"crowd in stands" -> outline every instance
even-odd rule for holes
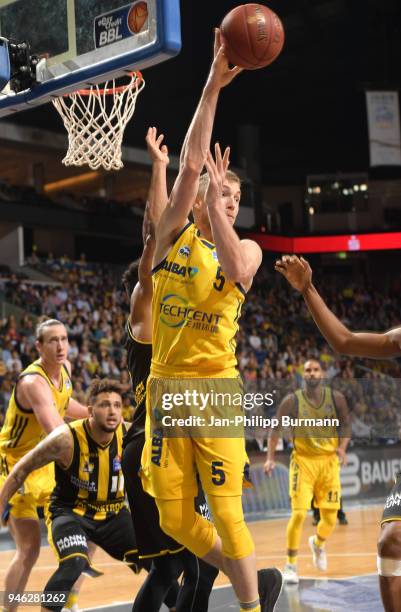
[[[300,386],[302,379],[302,366],[307,358],[314,357],[321,361],[327,379],[346,396],[352,416],[353,437],[363,440],[398,441],[401,424],[400,394],[401,362],[397,360],[382,362],[360,359],[342,358],[331,351],[314,324],[300,296],[277,274],[266,266],[259,271],[243,309],[237,346],[239,366],[248,392],[264,392],[276,389],[281,397]],[[17,375],[38,356],[34,347],[36,318],[42,314],[64,321],[69,334],[74,392],[79,401],[85,402],[85,391],[94,376],[108,376],[119,380],[123,386],[125,419],[132,418],[134,409],[124,347],[124,328],[128,311],[128,299],[113,268],[87,263],[84,256],[76,263],[66,258],[56,259],[50,256],[45,260],[33,259],[30,263],[49,276],[49,283],[28,281],[11,274],[2,279],[0,287],[3,301],[16,305],[23,316],[10,315],[1,321],[0,338],[0,422],[4,415]],[[401,305],[399,285],[381,293],[368,286],[358,288],[349,283],[329,284],[326,278],[323,295],[329,305],[345,324],[354,329],[385,330],[401,323]]]

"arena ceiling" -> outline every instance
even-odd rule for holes
[[[303,182],[306,174],[342,171],[366,171],[368,167],[368,149],[365,98],[365,89],[401,89],[401,3],[397,0],[271,0],[267,4],[282,17],[286,33],[285,49],[279,59],[268,68],[257,71],[246,71],[222,94],[217,115],[214,137],[223,143],[232,145],[234,162],[240,165],[241,159],[238,144],[238,126],[248,124],[257,125],[260,141],[260,155],[263,183],[288,183]],[[182,0],[182,23],[183,49],[178,58],[144,72],[147,84],[133,119],[126,132],[125,144],[142,148],[148,125],[155,125],[166,134],[166,140],[173,152],[178,152],[195,107],[210,63],[213,27],[219,23],[226,12],[240,3],[236,0],[201,1]],[[62,131],[61,121],[51,107],[47,106],[13,116],[12,120],[20,124]]]

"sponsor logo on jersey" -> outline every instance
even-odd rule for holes
[[[152,443],[152,454],[151,459],[152,463],[160,467],[161,465],[162,450],[163,440],[162,434],[160,430],[156,430],[153,432]]]
[[[209,508],[206,502],[204,503],[199,505],[198,507],[198,511],[201,516],[210,522],[212,521],[212,520]]]
[[[399,507],[401,504],[401,494],[397,492],[394,493],[387,497],[385,507],[385,509],[390,509],[395,506]]]
[[[116,456],[113,460],[113,471],[115,472],[120,471],[121,467],[121,460],[120,456],[116,455]]]
[[[79,478],[72,474],[70,476],[70,480],[72,485],[90,492],[96,492],[97,490],[96,483],[93,481],[89,481],[83,480]]]
[[[218,258],[216,250],[213,250],[212,252],[212,256],[215,261],[218,261]]]
[[[188,278],[192,279],[197,274],[199,270],[197,267],[180,265],[179,263],[166,260],[163,263],[162,268],[168,272],[175,274],[184,278]]]
[[[83,468],[83,472],[87,473],[91,473],[93,472],[95,467],[94,464],[88,461],[84,464]]]
[[[168,294],[163,297],[159,307],[160,321],[169,327],[178,328],[187,327],[196,330],[214,333],[219,333],[219,325],[222,315],[193,308],[189,305],[188,300],[177,294]]]
[[[190,249],[188,246],[184,246],[179,249],[178,254],[183,257],[188,258],[190,254]]]
[[[57,548],[60,553],[65,550],[74,547],[82,547],[87,548],[87,541],[85,536],[80,534],[74,534],[72,535],[63,537],[57,540],[56,543]]]
[[[67,390],[71,389],[72,385],[71,386],[71,381],[68,379],[66,379],[65,382],[65,386]]]

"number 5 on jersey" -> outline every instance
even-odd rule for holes
[[[223,274],[222,275],[222,270],[221,266],[218,266],[216,274],[216,281],[219,281],[213,283],[213,287],[218,291],[222,291],[225,284],[225,280],[226,280]]]
[[[225,482],[226,477],[225,476],[225,472],[221,469],[223,465],[223,461],[213,461],[211,465],[212,479],[212,483],[217,486],[222,486]]]

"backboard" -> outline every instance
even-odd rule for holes
[[[50,99],[95,83],[101,83],[112,77],[116,78],[136,69],[142,69],[161,62],[180,52],[181,42],[179,0],[97,0],[0,0],[0,35],[5,38],[29,42],[32,53],[45,58],[39,65],[37,71],[38,85],[17,94],[4,90],[0,94],[0,117],[44,103]]]

